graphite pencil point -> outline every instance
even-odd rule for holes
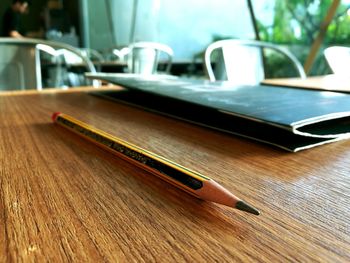
[[[257,215],[261,214],[260,213],[257,209],[253,207],[242,201],[238,201],[235,206],[235,208],[236,208],[243,211],[251,213]]]

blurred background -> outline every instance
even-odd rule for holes
[[[222,0],[128,0],[32,0],[28,11],[23,18],[26,35],[58,41],[82,48],[89,48],[97,51],[106,57],[111,50],[127,46],[131,43],[139,41],[150,41],[163,43],[171,47],[174,52],[173,62],[201,61],[204,50],[211,43],[217,40],[230,38],[243,39],[256,39],[284,46],[293,52],[302,63],[306,61],[312,44],[319,33],[333,0],[274,0],[258,0],[244,1]],[[321,46],[309,72],[309,75],[319,75],[328,73],[329,69],[322,55],[322,50],[326,47],[332,45],[350,46],[350,0],[341,0],[323,38]],[[1,0],[0,5],[0,16],[4,13],[7,7],[11,5],[12,0]],[[278,60],[271,59],[273,65],[269,74],[273,75],[276,71],[281,70]]]

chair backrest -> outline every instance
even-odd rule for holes
[[[14,90],[18,89],[23,90],[27,88],[35,88],[40,89],[42,88],[41,77],[41,72],[40,63],[38,63],[38,50],[34,47],[30,45],[17,46],[11,45],[0,45],[0,90]]]
[[[55,67],[56,67],[60,70],[55,70],[54,81],[48,83],[52,83],[53,87],[57,87],[59,83],[58,78],[64,76],[62,69],[62,63],[66,63],[62,57],[62,52],[68,52],[80,58],[81,64],[88,72],[96,72],[96,69],[90,60],[81,54],[79,50],[69,45],[57,42],[25,38],[21,39],[9,38],[0,38],[0,90],[23,89],[35,89],[40,90],[44,87],[42,73],[43,68],[46,67],[45,73]],[[48,59],[45,65],[42,63],[44,58]],[[94,86],[98,85],[98,82],[92,82]]]
[[[307,77],[302,66],[296,57],[289,51],[283,48],[273,44],[260,41],[231,39],[214,42],[208,46],[205,52],[205,65],[210,81],[221,80],[227,80],[239,84],[259,84],[265,77],[265,69],[264,52],[274,52],[288,61],[294,68],[297,75],[302,78]],[[214,73],[213,66],[215,63],[215,71]],[[213,58],[214,53],[217,55]]]
[[[107,61],[113,61],[126,62],[127,60],[128,55],[130,52],[130,51],[129,47],[125,46],[123,47],[116,47],[111,49],[106,52],[105,57]]]
[[[103,56],[99,51],[89,48],[80,48],[79,50],[81,51],[82,55],[88,58],[92,61],[97,62],[103,62],[105,60]]]
[[[156,74],[158,65],[160,62],[166,65],[165,69],[165,73],[169,73],[171,67],[173,54],[173,50],[168,46],[160,43],[150,42],[137,42],[129,45],[129,52],[127,56],[127,60],[128,68],[130,73],[147,74]]]
[[[324,55],[328,64],[333,72],[335,74],[345,76],[349,76],[350,70],[349,71],[350,65],[350,47],[336,46],[331,46],[333,47],[329,47],[324,50]]]

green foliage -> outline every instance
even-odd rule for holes
[[[274,15],[273,25],[269,25],[272,29],[270,34],[266,35],[266,26],[259,22],[259,28],[260,32],[264,32],[261,36],[263,40],[278,43],[289,43],[293,44],[297,43],[301,44],[311,44],[316,36],[332,2],[332,0],[277,0],[273,11]],[[327,37],[332,36],[336,38],[338,37],[338,33],[347,34],[347,38],[350,38],[350,26],[348,17],[346,13],[348,8],[344,5],[340,5],[336,15],[327,33]],[[337,27],[342,27],[342,32],[338,31]]]
[[[264,53],[265,58],[268,58],[264,60],[265,66],[265,78],[275,78],[294,77],[299,76],[298,73],[296,69],[290,61],[286,60],[285,56],[281,55],[282,54],[273,51],[267,52],[267,49]]]
[[[318,33],[321,25],[332,3],[332,0],[276,0],[273,11],[274,17],[272,25],[267,25],[258,19],[259,37],[264,41],[286,45],[298,45],[303,47],[308,52],[302,52],[298,57],[302,63],[305,61],[310,47]],[[328,28],[324,41],[325,46],[336,45],[350,45],[350,18],[347,14],[349,7],[348,5],[340,4],[334,17]],[[319,74],[328,73],[326,64],[322,56],[322,51],[316,61],[312,74]],[[281,66],[277,58],[272,58],[275,61],[274,68],[271,72],[276,72],[276,74],[281,71]]]

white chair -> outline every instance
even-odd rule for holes
[[[236,84],[240,84],[255,85],[260,83],[265,77],[265,65],[264,56],[267,52],[274,53],[279,56],[283,56],[283,60],[285,60],[292,65],[296,75],[302,78],[307,77],[302,66],[298,60],[292,53],[285,49],[273,44],[259,41],[249,40],[230,39],[214,42],[208,46],[205,52],[205,65],[210,81],[221,80],[227,80]],[[215,64],[215,73],[213,67]]]
[[[160,43],[150,42],[137,42],[129,45],[129,52],[127,55],[127,60],[128,68],[130,73],[134,73],[146,75],[153,74],[157,74],[158,72],[157,70],[159,63],[165,64],[165,68],[164,73],[168,74],[170,72],[172,61],[173,55],[173,50],[168,46]]]
[[[112,51],[113,56],[115,57],[117,61],[126,61],[126,59],[128,55],[130,52],[130,51],[129,47],[124,47],[119,49],[115,48]]]
[[[122,46],[120,47],[115,47],[109,48],[101,52],[102,57],[105,62],[117,62],[115,61],[122,62],[126,62],[126,58],[128,54],[130,51],[128,47],[126,46]]]
[[[81,51],[82,55],[83,55],[91,60],[91,61],[96,62],[103,62],[105,60],[103,56],[99,51],[89,48],[80,48],[79,50]]]
[[[9,38],[0,38],[0,90],[34,89],[41,90],[45,87],[61,87],[74,86],[62,82],[66,76],[63,68],[70,67],[61,54],[66,53],[72,54],[80,59],[81,64],[79,64],[85,71],[95,73],[96,69],[90,60],[83,55],[79,50],[69,45],[57,42],[26,38],[21,39]],[[83,85],[90,85],[92,80],[83,79],[87,82],[76,84]],[[98,86],[99,82],[93,81],[92,86]],[[49,81],[45,83],[44,79]]]
[[[348,76],[350,75],[350,47],[336,46],[331,46],[333,47],[329,47],[324,50],[324,55],[328,64],[335,75]]]

